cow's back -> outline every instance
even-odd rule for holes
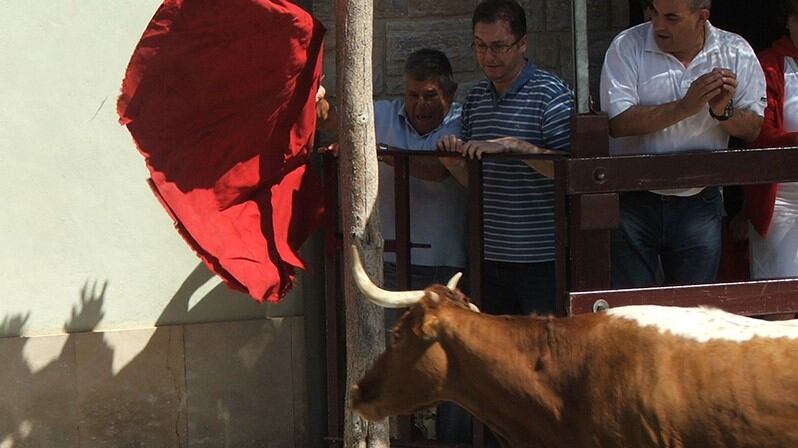
[[[582,333],[584,365],[570,373],[574,384],[569,390],[584,392],[583,402],[576,394],[565,398],[572,404],[573,424],[577,427],[581,418],[589,421],[580,437],[583,446],[764,447],[798,446],[798,343],[795,322],[786,324],[761,322],[712,310],[690,309],[691,317],[680,313],[683,309],[655,307],[646,311],[661,314],[662,319],[677,319],[669,325],[648,325],[646,319],[637,320],[624,313],[591,319],[590,329]],[[701,323],[697,319],[704,313],[709,327],[716,326],[715,333],[724,337],[713,338],[711,333],[695,332]]]

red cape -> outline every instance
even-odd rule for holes
[[[315,128],[315,96],[321,73],[323,26],[304,10],[287,0],[165,0],[147,27],[129,62],[118,104],[119,121],[129,129],[150,171],[150,186],[174,220],[181,234],[211,270],[219,274],[230,287],[249,293],[257,301],[277,301],[291,289],[295,268],[305,268],[297,249],[321,220],[322,197],[317,176],[307,172]]]

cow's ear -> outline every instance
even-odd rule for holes
[[[440,295],[434,291],[427,289],[423,297],[423,301],[427,307],[432,307],[437,306],[442,300]]]
[[[437,339],[439,322],[435,312],[441,302],[441,296],[437,293],[428,289],[420,302],[420,307],[423,311],[421,315],[421,321],[417,329],[417,333],[424,341],[433,341]]]

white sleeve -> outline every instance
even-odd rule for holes
[[[638,78],[637,51],[629,45],[623,45],[630,36],[626,33],[615,38],[606,53],[600,80],[600,97],[602,110],[608,113],[610,120],[640,102],[638,91]]]

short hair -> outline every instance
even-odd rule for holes
[[[472,19],[472,32],[477,23],[494,23],[498,21],[503,21],[507,22],[513,35],[518,39],[527,34],[526,14],[522,6],[513,0],[483,0],[475,9]]]
[[[452,67],[449,60],[445,54],[438,50],[428,48],[424,48],[416,51],[410,54],[405,62],[404,73],[409,76],[418,81],[425,81],[430,80],[437,81],[445,93],[454,95],[458,84],[454,81]]]
[[[692,11],[696,11],[700,9],[706,9],[711,10],[711,5],[712,1],[710,0],[690,0],[690,6],[692,10]]]

